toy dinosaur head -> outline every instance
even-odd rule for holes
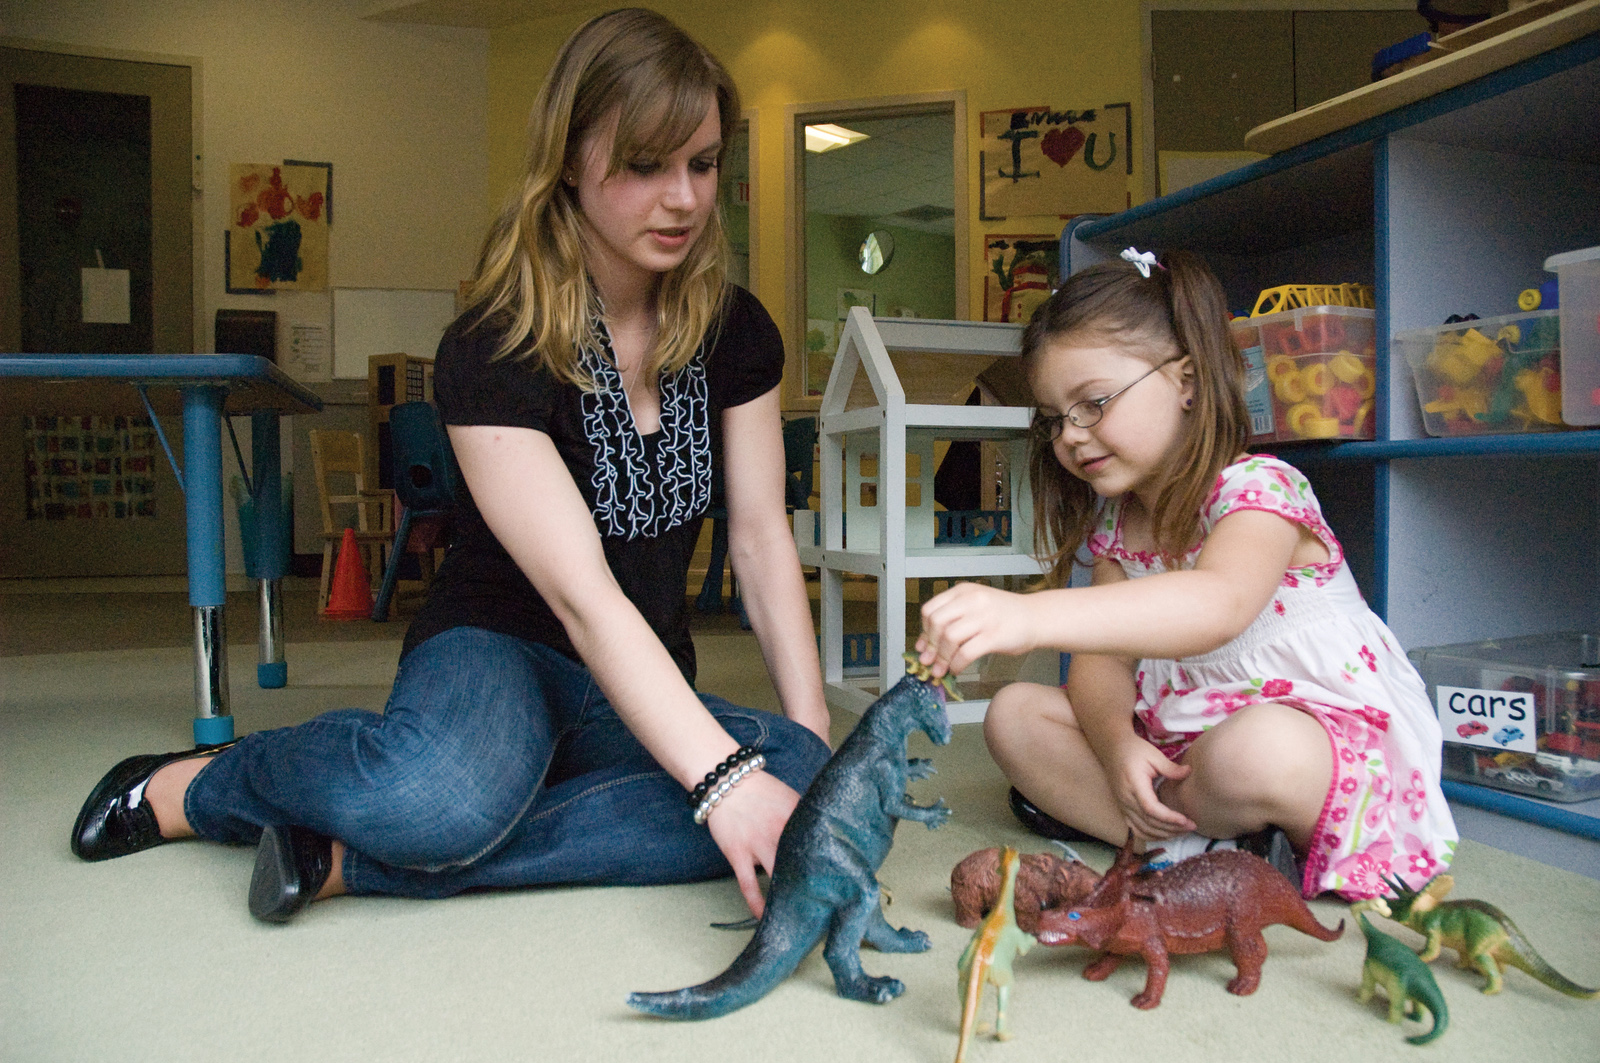
[[[1353,915],[1359,917],[1366,911],[1372,911],[1385,917],[1392,917],[1391,907],[1383,897],[1378,896],[1359,900],[1351,904],[1350,909]]]
[[[1382,879],[1395,895],[1393,899],[1387,902],[1390,911],[1384,914],[1403,924],[1411,915],[1424,913],[1437,907],[1441,898],[1453,888],[1453,877],[1447,874],[1433,877],[1421,890],[1412,890],[1397,876],[1389,876]]]
[[[956,700],[961,700],[959,694],[955,693],[953,679],[947,675],[938,680],[933,679],[928,670],[920,664],[915,656],[908,653],[906,657],[908,664],[908,676],[895,689],[906,693],[913,702],[910,712],[910,722],[921,729],[937,745],[947,745],[953,736],[945,706],[947,696],[954,694]]]
[[[1091,948],[1101,948],[1128,917],[1129,900],[1123,899],[1117,903],[1098,907],[1081,906],[1064,909],[1045,909],[1040,912],[1036,938],[1041,944],[1053,946],[1058,945],[1081,944]]]

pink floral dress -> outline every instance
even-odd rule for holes
[[[1350,900],[1388,893],[1383,877],[1397,876],[1415,888],[1450,864],[1458,836],[1440,785],[1441,731],[1424,685],[1391,631],[1364,601],[1307,480],[1298,470],[1276,458],[1255,455],[1223,470],[1201,516],[1203,536],[1228,514],[1251,509],[1275,513],[1307,528],[1329,548],[1329,561],[1287,571],[1268,606],[1237,639],[1207,654],[1175,660],[1147,659],[1138,663],[1135,729],[1174,760],[1202,733],[1243,706],[1277,701],[1310,714],[1322,724],[1333,750],[1333,777],[1314,836],[1301,889],[1308,896],[1334,890]],[[1168,570],[1158,555],[1128,550],[1123,544],[1121,499],[1109,501],[1088,544],[1094,557],[1116,560],[1131,579]],[[1197,545],[1180,566],[1192,569],[1201,549]]]

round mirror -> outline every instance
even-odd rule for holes
[[[894,240],[892,234],[886,230],[877,230],[869,233],[861,245],[859,251],[859,261],[861,269],[870,276],[880,272],[890,264],[894,251]]]

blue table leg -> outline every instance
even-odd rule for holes
[[[194,736],[197,747],[232,741],[234,730],[229,702],[224,573],[221,414],[225,388],[200,384],[183,388],[183,401],[188,578],[195,623],[195,702]]]
[[[283,688],[287,682],[287,665],[284,651],[281,578],[287,574],[290,530],[283,518],[281,463],[280,420],[276,410],[258,410],[252,414],[252,478],[254,487],[255,551],[252,567],[258,579],[259,593],[258,685],[263,688]]]

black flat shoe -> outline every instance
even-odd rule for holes
[[[287,922],[307,906],[326,883],[332,869],[332,839],[308,828],[293,826],[279,827],[269,826],[264,829],[259,843],[249,891],[249,910],[259,920],[276,923]]]
[[[146,786],[153,775],[162,768],[178,761],[214,754],[232,744],[153,755],[137,755],[120,761],[102,777],[84,803],[73,826],[70,842],[72,853],[86,861],[99,861],[127,855],[157,846],[169,840],[161,836],[154,812],[144,796]]]
[[[1009,790],[1009,804],[1016,818],[1033,833],[1049,839],[1070,843],[1098,841],[1098,839],[1058,820],[1043,812],[1014,787]]]
[[[1303,889],[1304,869],[1284,831],[1276,827],[1270,826],[1262,830],[1236,838],[1237,847],[1264,859],[1288,879],[1298,893]]]

